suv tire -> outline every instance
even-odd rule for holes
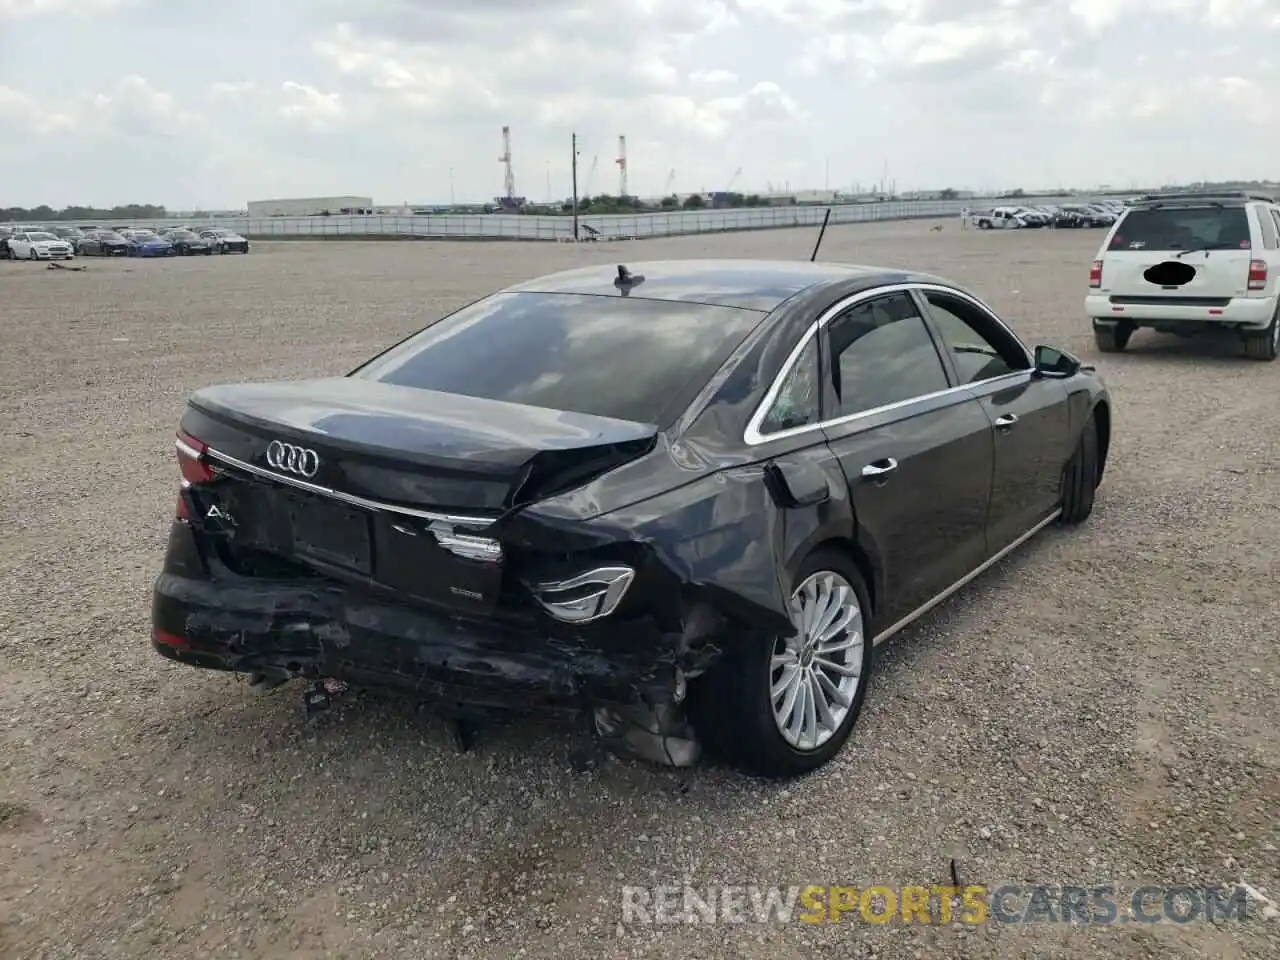
[[[1247,357],[1255,360],[1274,361],[1280,353],[1280,307],[1267,328],[1261,331],[1250,331],[1244,335],[1244,349]]]
[[[1107,325],[1094,325],[1094,334],[1096,345],[1100,352],[1107,353],[1123,352],[1126,348],[1133,331],[1132,327],[1118,323]]]

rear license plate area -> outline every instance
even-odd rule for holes
[[[418,599],[472,615],[487,615],[496,608],[504,579],[504,563],[475,560],[456,555],[442,546],[428,524],[406,518],[379,517],[375,521],[377,549],[377,580],[380,584]]]
[[[309,498],[293,500],[288,507],[289,523],[293,554],[300,560],[311,560],[335,566],[368,576],[372,573],[370,524],[368,514],[334,503]]]

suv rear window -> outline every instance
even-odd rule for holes
[[[762,313],[741,308],[624,297],[523,292],[492,295],[445,318],[355,370],[352,375],[387,383],[665,426],[675,421],[735,348],[762,319]]]
[[[1109,250],[1204,250],[1251,249],[1250,233],[1246,210],[1240,206],[1202,205],[1131,209],[1123,219],[1108,245]]]

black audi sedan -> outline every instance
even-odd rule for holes
[[[588,713],[602,739],[664,763],[693,764],[704,746],[748,772],[777,778],[804,774],[833,758],[849,736],[869,689],[875,648],[1042,529],[1088,518],[1107,458],[1112,422],[1109,393],[1093,369],[1052,346],[1029,348],[978,297],[941,278],[887,268],[799,262],[694,260],[587,267],[522,283],[481,299],[394,345],[345,376],[207,387],[190,396],[176,440],[182,483],[164,565],[154,588],[152,645],[161,655],[193,666],[249,673],[271,683],[305,677],[317,699],[346,686],[394,687],[422,696],[462,727],[490,711],[544,709]]]

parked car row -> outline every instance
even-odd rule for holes
[[[185,226],[168,226],[155,228],[87,226],[57,226],[50,228],[28,225],[0,226],[0,256],[13,260],[71,259],[77,256],[122,256],[155,257],[249,253],[249,240],[232,230],[219,227],[196,229]]]
[[[968,218],[971,223],[982,229],[1037,228],[1047,227],[1064,228],[1096,228],[1112,226],[1125,208],[1125,204],[1117,200],[1102,200],[1093,202],[1030,206],[1002,206],[970,213]]]

